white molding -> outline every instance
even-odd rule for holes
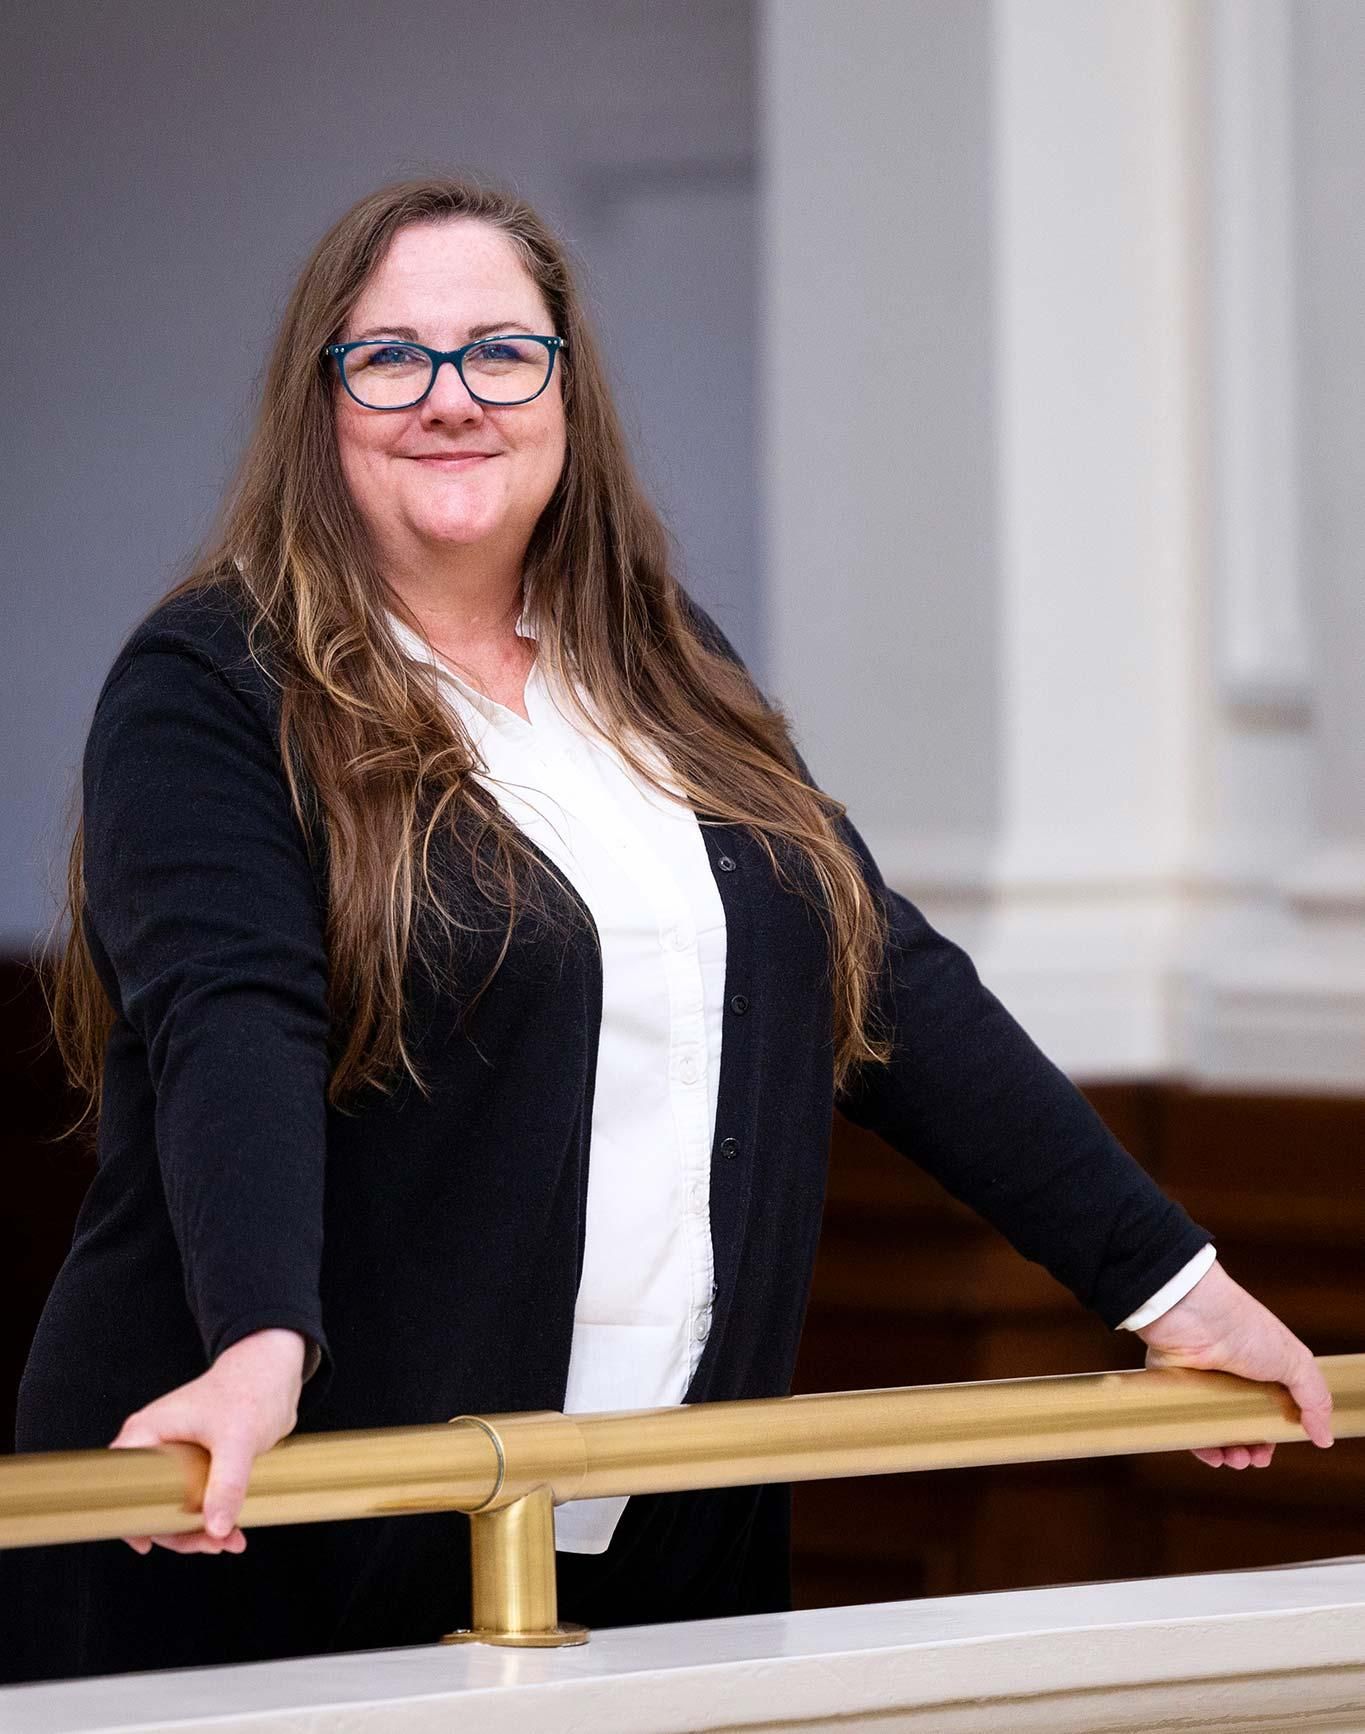
[[[1335,986],[1316,981],[1295,987],[1291,982],[1238,983],[1213,978],[1191,979],[1184,986],[1181,1040],[1184,1056],[1180,1075],[1191,1082],[1255,1093],[1331,1094],[1358,1097],[1365,1092],[1365,971],[1363,967],[1355,985]]]
[[[1077,907],[1122,898],[1165,899],[1190,892],[1244,895],[1280,891],[1285,851],[1264,850],[1265,860],[1257,861],[1238,838],[1220,850],[1206,847],[1197,861],[1163,865],[1124,850],[1123,840],[1090,832],[1034,834],[1022,848],[1017,837],[1004,847],[990,837],[968,832],[903,832],[863,825],[861,830],[886,880],[917,900],[924,897],[957,902],[1009,899],[1052,903],[1064,899]]]
[[[702,1730],[787,1729],[819,1734],[895,1728],[928,1734],[1136,1734],[1153,1728],[1362,1734],[1365,1726],[1365,1562],[1358,1557],[1279,1568],[981,1594],[593,1632],[585,1649],[536,1650],[434,1644],[245,1665],[143,1673],[0,1689],[0,1725],[59,1734],[168,1734],[201,1728],[220,1734],[292,1734],[325,1727],[332,1734],[432,1734],[466,1726],[488,1734],[591,1729],[597,1734],[698,1734]]]
[[[1064,1072],[1087,1083],[1147,1078],[1258,1092],[1365,1095],[1365,937],[1354,920],[1269,905],[1255,895],[1216,894],[1208,887],[1074,886],[1064,883],[982,891],[964,881],[931,885],[911,874],[886,872],[886,878],[919,906],[933,925],[968,950],[982,979]]]
[[[1216,595],[1216,660],[1221,694],[1227,702],[1289,725],[1304,720],[1311,700],[1311,671],[1300,562],[1294,267],[1291,20],[1288,0],[1212,0],[1207,17],[1210,182],[1207,217],[1211,268],[1208,341],[1212,366],[1212,534]]]
[[[1054,1062],[1069,1075],[1089,1081],[1164,1077],[1178,1071],[1179,1057],[1174,1046],[1171,995],[1185,918],[1182,898],[1148,888],[1109,888],[1059,885],[1016,892],[1000,888],[985,897],[936,893],[899,881],[933,926],[966,949],[983,981]]]

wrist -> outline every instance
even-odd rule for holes
[[[296,1370],[301,1377],[309,1340],[301,1333],[291,1328],[269,1327],[251,1333],[239,1339],[221,1352],[214,1363],[249,1361],[254,1364],[266,1363]]]
[[[1180,1300],[1147,1324],[1137,1328],[1136,1333],[1144,1342],[1151,1343],[1153,1336],[1165,1336],[1173,1326],[1179,1328],[1204,1318],[1221,1309],[1227,1295],[1238,1287],[1216,1259]]]

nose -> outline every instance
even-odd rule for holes
[[[470,394],[453,362],[446,361],[439,364],[430,392],[420,405],[423,421],[476,420],[482,416],[483,406]]]

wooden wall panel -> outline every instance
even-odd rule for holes
[[[1083,1463],[1010,1467],[799,1487],[796,1492],[796,1586],[800,1606],[1175,1572],[1231,1569],[1365,1550],[1365,1443],[1350,1440],[1324,1453],[1310,1446],[1282,1447],[1267,1470],[1211,1470],[1185,1453]],[[1142,1365],[1143,1345],[1131,1334],[1110,1332],[1059,1286],[874,1136],[839,1119],[834,1128],[830,1192],[796,1389],[811,1390],[1022,1376]],[[1365,1101],[1229,1096],[1143,1083],[1087,1091],[1094,1105],[1135,1156],[1213,1233],[1226,1266],[1320,1353],[1365,1352]]]

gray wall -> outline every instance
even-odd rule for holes
[[[269,335],[295,270],[319,233],[356,196],[388,179],[436,168],[469,169],[515,185],[564,233],[580,259],[642,469],[680,545],[682,574],[761,669],[752,377],[755,287],[752,9],[744,0],[689,0],[684,7],[625,0],[503,0],[495,10],[463,0],[235,1],[224,9],[145,0],[99,8],[83,0],[23,0],[8,7],[0,53],[8,254],[2,311],[9,359],[3,436],[5,637],[0,642],[0,945],[23,945],[49,921],[68,802],[94,695],[122,636],[165,588],[208,523],[242,435]]]
[[[872,846],[897,861],[906,835],[934,838],[938,854],[961,855],[962,841],[994,837],[999,821],[998,555],[992,252],[992,18],[990,0],[766,0],[761,60],[766,95],[762,141],[768,228],[762,303],[767,364],[761,402],[769,522],[765,527],[773,679],[818,782],[848,805]]]

